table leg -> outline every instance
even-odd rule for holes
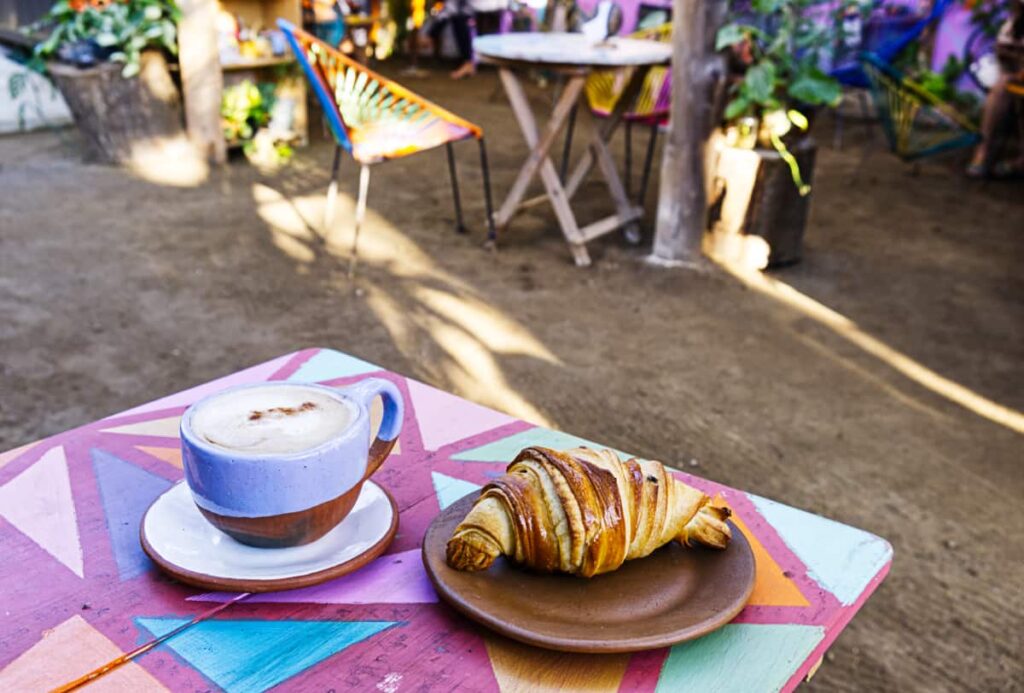
[[[649,70],[650,66],[641,66],[634,69],[620,97],[608,117],[604,120],[596,131],[601,140],[605,142],[610,141],[628,109],[633,107]],[[591,172],[596,161],[593,149],[589,147],[573,170],[566,183],[565,188],[567,196],[571,200],[583,182]]]
[[[524,137],[532,150],[495,218],[496,226],[502,228],[506,226],[519,206],[533,177],[539,172],[546,191],[562,230],[568,242],[576,264],[582,266],[590,265],[590,258],[584,246],[584,239],[569,205],[556,168],[547,155],[550,149],[582,91],[586,77],[582,75],[574,75],[569,79],[546,127],[543,137],[539,135],[536,123],[525,93],[516,75],[508,68],[500,68],[499,74]]]
[[[613,155],[608,147],[606,140],[596,133],[591,144],[591,149],[616,207],[617,226],[623,226],[623,233],[628,242],[635,245],[641,241],[641,235],[637,221],[643,214],[643,208],[633,205],[628,196],[618,172]],[[585,228],[584,235],[589,236]]]

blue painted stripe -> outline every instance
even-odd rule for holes
[[[318,382],[345,377],[350,377],[382,370],[379,366],[333,350],[323,350],[316,354],[303,364],[287,380],[294,382]]]
[[[296,621],[215,620],[198,623],[159,647],[169,648],[191,666],[229,693],[246,693],[264,691],[302,672],[327,658],[396,624],[388,621]],[[187,622],[187,617],[135,618],[136,624],[158,637]]]
[[[742,693],[780,690],[811,654],[824,637],[823,627],[791,624],[774,625],[760,624],[730,624],[700,639],[674,646],[664,664],[655,693],[677,693],[692,691],[703,693]]]
[[[539,446],[559,450],[582,446],[597,449],[602,449],[608,447],[585,439],[565,433],[542,428],[533,428],[473,449],[459,452],[450,459],[481,462],[511,462],[522,449],[531,446]],[[632,456],[615,450],[624,460]]]

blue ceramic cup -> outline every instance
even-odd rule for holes
[[[296,546],[314,541],[328,532],[346,517],[356,502],[363,484],[380,466],[390,453],[398,438],[404,417],[404,404],[398,388],[388,380],[369,378],[347,387],[341,388],[289,382],[269,382],[230,388],[194,403],[183,415],[180,429],[185,477],[199,510],[212,524],[242,543],[262,547]],[[349,415],[347,425],[323,443],[297,452],[277,453],[240,451],[212,443],[192,429],[196,413],[217,398],[244,388],[306,388],[336,400],[346,407]],[[370,407],[377,395],[383,399],[383,417],[376,438],[371,441]]]

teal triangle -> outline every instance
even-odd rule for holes
[[[92,449],[91,453],[94,471],[98,484],[112,549],[121,581],[134,578],[148,571],[152,564],[141,548],[139,537],[139,529],[144,513],[154,500],[174,483],[102,450]]]
[[[301,365],[297,371],[286,379],[290,381],[303,382],[318,382],[365,374],[382,370],[379,366],[333,350],[322,350]]]
[[[266,690],[302,672],[327,658],[396,624],[389,621],[316,621],[211,620],[198,623],[167,641],[162,647],[167,647],[209,679],[229,693]],[[135,618],[136,624],[158,637],[188,622],[187,618],[164,617],[148,618]]]
[[[804,663],[824,637],[824,629],[819,626],[788,624],[729,624],[699,639],[672,647],[660,674],[656,693],[667,693],[681,691],[777,691],[783,688],[799,667]]]
[[[436,472],[431,472],[432,479],[439,506],[443,510],[466,495],[480,489],[480,485],[467,481],[455,478]]]
[[[844,605],[850,605],[858,599],[870,582],[892,559],[892,547],[886,540],[862,530],[846,525],[751,494],[747,494],[759,512],[778,533],[784,542],[806,566],[808,573],[816,582],[829,591]]]
[[[459,452],[450,458],[456,460],[482,462],[511,462],[524,447],[539,446],[562,450],[580,446],[600,449],[609,447],[565,433],[537,427],[510,436],[472,449]],[[632,457],[620,451],[614,450],[623,458]]]

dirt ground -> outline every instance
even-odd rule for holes
[[[481,176],[473,144],[458,148],[470,236],[455,236],[443,153],[435,151],[374,169],[358,279],[345,279],[356,167],[346,161],[337,222],[327,235],[317,230],[332,150],[322,142],[300,151],[292,167],[265,175],[244,164],[231,165],[197,188],[160,185],[119,170],[81,165],[71,132],[0,137],[0,450],[17,446],[304,346],[335,347],[504,411],[651,457],[887,537],[896,550],[892,573],[836,643],[808,690],[1024,691],[1024,470],[1022,436],[1011,428],[1024,408],[1024,185],[966,182],[949,163],[927,163],[912,172],[857,126],[848,126],[844,149],[831,149],[831,124],[825,118],[805,261],[772,274],[775,288],[749,287],[716,267],[702,272],[657,270],[642,263],[645,247],[630,248],[614,234],[592,244],[594,267],[574,268],[548,208],[538,207],[515,221],[496,255],[483,251]],[[487,130],[497,198],[506,191],[526,151],[493,73],[454,86],[438,73],[415,86]],[[580,193],[581,216],[593,218],[610,204],[601,187]],[[531,91],[538,112],[549,108],[550,92]]]

